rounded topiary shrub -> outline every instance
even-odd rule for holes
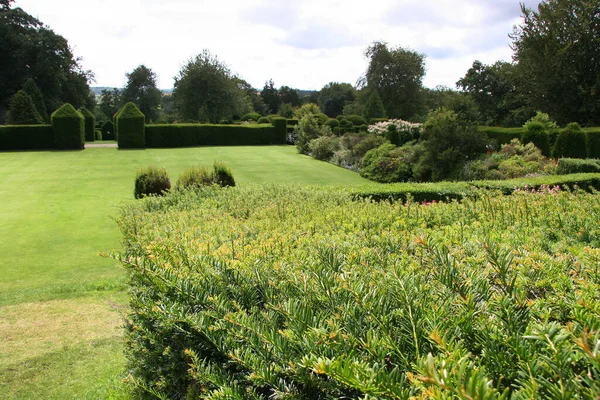
[[[119,148],[145,148],[145,116],[133,102],[128,102],[119,112],[116,119],[117,123],[117,129],[118,135],[117,139]]]
[[[267,117],[259,117],[257,121],[258,124],[270,124],[271,122],[271,120]]]
[[[231,186],[231,187],[235,186],[235,181],[232,173],[228,166],[221,162],[215,162],[213,166],[213,182],[218,185],[224,187]]]
[[[53,148],[58,149],[83,149],[85,138],[85,121],[83,115],[76,110],[71,104],[66,103],[54,112],[51,116],[51,121],[53,129]]]
[[[162,167],[152,166],[148,166],[137,171],[135,182],[134,195],[136,199],[153,195],[157,196],[164,195],[171,187],[171,183],[167,171]]]
[[[210,172],[203,166],[192,166],[183,171],[179,177],[175,186],[175,190],[183,190],[199,188],[199,187],[212,185],[214,180],[214,176],[212,172]]]
[[[241,118],[242,121],[258,121],[261,116],[260,114],[255,112],[251,112],[244,115]]]
[[[337,127],[339,126],[339,121],[337,119],[331,118],[325,123],[333,130]]]
[[[86,142],[91,142],[95,141],[95,116],[88,110],[84,106],[78,111],[83,115],[85,122],[85,126],[84,128],[85,132],[84,136]]]
[[[101,129],[102,133],[102,136],[103,140],[115,140],[115,135],[114,126],[113,122],[109,121],[108,121],[103,124]]]
[[[368,125],[367,124],[367,122],[365,118],[359,115],[348,115],[344,117],[344,118],[352,122],[354,126]]]

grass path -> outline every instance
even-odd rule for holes
[[[259,147],[220,147],[173,149],[121,150],[113,148],[94,148],[71,152],[0,152],[0,255],[0,392],[3,398],[120,398],[124,395],[118,384],[124,364],[119,327],[119,310],[126,302],[124,273],[112,261],[98,256],[98,252],[119,249],[119,233],[112,219],[121,203],[133,199],[133,182],[137,168],[151,164],[165,166],[174,182],[181,171],[194,164],[211,165],[214,160],[225,161],[231,168],[238,185],[249,183],[345,184],[361,184],[367,182],[355,173],[300,155],[291,146],[263,146]]]

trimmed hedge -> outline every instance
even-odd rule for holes
[[[82,114],[77,111],[71,104],[66,103],[53,113],[51,117],[51,121],[54,133],[53,136],[53,149],[76,149],[80,150],[84,148],[85,136],[85,120]]]
[[[96,129],[95,132],[95,140],[99,141],[103,140],[102,134],[101,130]]]
[[[95,116],[88,110],[84,106],[78,111],[83,115],[85,122],[85,142],[91,142],[95,141]]]
[[[267,124],[271,123],[271,121],[269,117],[259,117],[257,121],[258,124]]]
[[[586,159],[566,158],[562,158],[558,160],[558,167],[557,172],[560,174],[589,173],[600,173],[600,160],[594,159]]]
[[[365,118],[359,115],[348,115],[344,117],[344,118],[349,121],[355,126],[367,125],[367,122]]]
[[[600,190],[600,173],[582,173],[578,174],[541,176],[533,178],[521,178],[496,181],[449,182],[427,183],[401,183],[352,187],[350,191],[354,198],[367,198],[377,201],[399,201],[406,202],[409,197],[418,202],[444,201],[463,198],[477,195],[477,189],[484,189],[500,192],[507,195],[512,193],[517,189],[538,189],[543,186],[558,186],[572,189],[576,187],[586,190]]]
[[[133,102],[128,102],[117,115],[118,144],[119,148],[145,148],[145,116]]]
[[[577,123],[569,123],[567,127],[558,134],[553,150],[553,156],[556,158],[562,157],[569,158],[586,158],[588,154],[585,134]]]
[[[595,130],[590,129],[588,130],[584,129],[586,137],[586,142],[588,153],[588,158],[600,158],[600,131],[596,127]]]
[[[526,144],[531,142],[539,149],[540,149],[543,155],[549,158],[552,154],[551,146],[548,133],[546,129],[542,123],[535,121],[527,123],[527,127],[521,138],[521,143]]]
[[[15,150],[43,150],[52,149],[53,145],[53,130],[51,125],[6,125],[4,126],[0,126],[0,151]]]
[[[225,125],[193,124],[147,125],[145,130],[146,148],[160,148],[206,146],[251,145],[284,144],[286,136],[285,121],[279,123],[280,119],[274,118],[274,122],[279,126],[255,125]],[[282,124],[284,128],[281,130]]]
[[[115,140],[115,127],[113,123],[114,122],[108,121],[103,124],[102,129],[101,128],[103,140]]]

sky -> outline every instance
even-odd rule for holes
[[[508,34],[522,21],[519,0],[234,0],[16,0],[12,7],[20,7],[67,39],[76,57],[80,57],[83,69],[93,71],[96,80],[90,86],[124,87],[127,74],[143,63],[158,75],[158,88],[172,89],[175,77],[187,61],[207,49],[235,73],[258,89],[262,88],[267,80],[272,79],[276,87],[285,86],[307,90],[318,90],[330,82],[346,82],[354,85],[367,68],[368,62],[363,53],[373,41],[384,41],[391,47],[401,47],[425,54],[426,72],[423,82],[430,89],[440,84],[452,88],[476,59],[490,65],[499,60],[510,61],[512,56]],[[536,7],[539,0],[521,0],[529,7]]]

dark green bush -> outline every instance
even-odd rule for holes
[[[96,141],[100,141],[103,140],[102,137],[102,132],[103,131],[95,129],[95,139]]]
[[[13,150],[34,150],[51,149],[53,146],[53,130],[51,125],[20,125],[16,126],[6,125],[0,125],[0,151]]]
[[[114,125],[111,121],[106,121],[102,126],[102,134],[103,140],[115,140],[115,136]]]
[[[164,195],[171,187],[171,183],[166,169],[162,167],[152,166],[148,166],[137,171],[135,180],[134,195],[136,199],[152,195],[159,196]]]
[[[287,125],[288,127],[292,126],[292,127],[298,124],[299,120],[294,118],[289,118],[285,121],[287,121]]]
[[[173,124],[169,125],[147,125],[145,132],[147,148],[163,148],[207,146],[252,145],[285,144],[286,132],[281,133],[281,127],[262,125],[215,125],[193,124]]]
[[[360,171],[360,175],[368,179],[378,182],[386,183],[397,182],[405,182],[412,178],[412,171],[411,166],[414,154],[412,146],[398,147],[392,144],[386,143],[377,148],[368,151],[363,158]]]
[[[78,111],[83,115],[85,122],[85,142],[93,142],[95,139],[95,116],[88,110],[84,106]]]
[[[49,118],[46,106],[44,100],[43,96],[40,89],[32,78],[28,78],[25,82],[23,86],[23,91],[27,93],[31,98],[36,110],[42,119],[44,123],[49,122]]]
[[[349,120],[345,118],[344,118],[339,121],[339,132],[343,134],[346,133],[350,133],[354,132],[354,128],[353,123]]]
[[[322,113],[318,113],[314,115],[320,125],[326,124],[329,119],[329,118],[326,114]]]
[[[19,90],[10,100],[9,106],[8,123],[12,125],[30,125],[43,124],[42,118],[36,109],[32,98],[24,90]]]
[[[556,158],[586,158],[588,153],[586,143],[586,135],[585,135],[578,123],[569,123],[565,129],[559,132],[554,148],[553,155]]]
[[[338,119],[336,120],[340,121],[346,117],[343,115],[339,115],[334,119]]]
[[[389,120],[388,118],[370,118],[369,121],[370,124],[374,124],[380,122],[385,122]]]
[[[51,119],[53,130],[53,148],[58,149],[83,149],[85,140],[85,121],[83,116],[70,104],[66,103],[58,109],[52,114]]]
[[[260,113],[252,112],[244,115],[241,118],[242,121],[258,121],[261,117]]]
[[[548,132],[544,126],[541,122],[531,121],[526,124],[526,128],[521,139],[522,144],[532,143],[539,149],[540,149],[543,155],[547,157],[551,157],[551,150]]]
[[[525,129],[521,127],[519,128],[507,128],[497,127],[479,126],[478,129],[480,132],[485,133],[490,140],[494,145],[496,149],[499,149],[501,145],[509,143],[514,139],[518,139],[520,141],[525,133]]]
[[[349,121],[355,126],[367,125],[368,124],[365,118],[359,115],[348,115],[344,117],[344,118]]]
[[[287,134],[287,119],[286,119],[282,117],[275,117],[271,118],[271,123],[275,129],[275,130],[277,137],[281,138],[285,138]]]
[[[213,166],[213,175],[212,173],[214,183],[222,187],[231,187],[235,186],[235,181],[232,173],[230,169],[227,165],[222,162],[216,161]]]
[[[558,164],[557,173],[563,175],[563,174],[586,173],[595,173],[600,172],[600,160],[596,159],[586,159],[566,158],[562,158],[558,160]]]
[[[339,126],[339,121],[336,119],[330,118],[327,122],[326,124],[333,130],[337,127]]]
[[[270,124],[271,122],[270,118],[266,117],[260,117],[257,121],[258,124]]]
[[[119,148],[145,148],[145,116],[133,102],[128,102],[117,115],[117,129],[118,135],[117,139]]]
[[[205,186],[209,186],[214,183],[213,174],[207,170],[204,166],[192,166],[183,171],[179,177],[175,186],[175,190],[181,190],[194,189]]]
[[[586,143],[588,151],[588,158],[600,158],[600,131],[586,131]]]

